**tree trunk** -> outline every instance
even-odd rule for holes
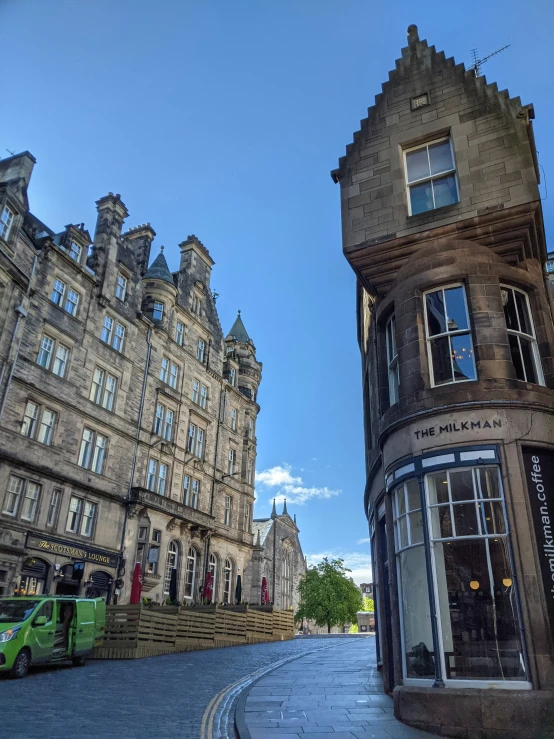
[[[330,623],[327,624],[328,630],[328,634],[332,633],[331,632],[331,629],[332,627]]]

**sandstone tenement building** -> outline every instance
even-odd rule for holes
[[[98,216],[93,240],[83,224],[70,224],[57,234],[30,212],[27,191],[35,159],[27,151],[0,162],[0,594],[36,592],[98,594],[127,603],[135,561],[143,563],[143,595],[161,603],[168,597],[172,569],[177,569],[177,596],[180,602],[198,602],[207,571],[213,574],[213,601],[234,603],[237,575],[242,577],[242,599],[259,598],[259,585],[243,575],[255,544],[252,533],[256,447],[257,396],[262,367],[239,314],[227,336],[222,331],[209,281],[214,261],[200,240],[191,235],[180,244],[180,270],[170,273],[162,248],[149,267],[154,230],[147,224],[122,231],[128,212],[119,195],[109,194],[97,201]]]
[[[417,27],[409,26],[407,44],[332,176],[340,184],[344,254],[357,275],[357,324],[362,359],[367,479],[363,505],[369,521],[374,574],[378,656],[387,692],[393,692],[397,717],[438,734],[460,737],[531,739],[542,735],[552,701],[552,632],[554,623],[554,329],[545,273],[546,252],[532,105],[525,105],[419,39]]]

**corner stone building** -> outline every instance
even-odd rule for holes
[[[147,223],[121,233],[127,210],[119,195],[108,194],[97,202],[98,215],[94,240],[80,223],[56,234],[31,213],[26,195],[35,159],[27,152],[0,162],[0,594],[48,593],[102,595],[127,603],[135,561],[143,563],[143,595],[161,603],[168,596],[172,569],[177,569],[177,595],[180,602],[198,602],[208,568],[214,577],[214,602],[234,602],[237,576],[242,576],[242,600],[249,600],[252,584],[241,575],[253,552],[252,522],[256,449],[257,396],[262,367],[240,316],[224,338],[209,283],[214,260],[195,235],[180,243],[180,270],[171,274],[162,249],[148,269],[154,231]]]
[[[367,481],[363,505],[368,516],[375,575],[378,654],[386,691],[393,692],[397,718],[446,736],[527,739],[542,737],[551,701],[552,629],[554,622],[554,331],[545,278],[546,251],[532,122],[534,110],[419,39],[416,26],[408,28],[408,44],[333,175],[341,190],[344,254],[357,275],[358,338],[362,355]]]

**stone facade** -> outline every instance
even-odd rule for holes
[[[299,530],[296,524],[296,517],[290,518],[285,501],[282,514],[277,514],[275,504],[270,518],[254,520],[253,531],[255,539],[255,549],[249,566],[245,574],[247,583],[251,583],[252,603],[259,603],[261,595],[260,586],[263,577],[266,578],[270,601],[276,608],[287,610],[291,608],[296,612],[299,606],[298,584],[306,572],[307,567],[299,539]]]
[[[93,240],[82,224],[70,225],[57,234],[31,214],[26,194],[35,160],[27,151],[0,162],[0,528],[0,592],[100,593],[127,603],[135,561],[143,564],[143,595],[162,603],[168,596],[171,570],[177,569],[177,597],[180,602],[198,602],[207,569],[215,576],[214,602],[234,602],[237,577],[243,573],[254,548],[252,530],[256,449],[257,394],[262,367],[239,315],[227,337],[222,332],[209,282],[214,260],[195,235],[180,243],[180,269],[171,274],[162,249],[149,268],[151,244],[156,234],[148,223],[122,232],[128,212],[119,195],[109,194],[97,201],[98,217]]]
[[[533,110],[419,39],[416,26],[410,26],[407,45],[332,177],[340,183],[344,254],[357,275],[358,336],[362,359],[367,481],[363,504],[370,524],[379,651],[386,691],[394,691],[397,716],[439,734],[461,737],[537,737],[550,695],[554,606],[545,557],[554,566],[550,550],[554,498],[549,476],[554,474],[554,329],[545,273],[546,251],[532,122]],[[488,700],[498,706],[501,695],[514,709],[509,713],[482,711]]]

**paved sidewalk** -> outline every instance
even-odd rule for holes
[[[382,680],[376,668],[374,637],[359,637],[344,640],[342,644],[294,660],[276,669],[254,684],[238,703],[236,721],[240,739],[298,739],[356,739],[433,739],[433,735],[405,725],[394,718],[392,699],[382,692]]]

